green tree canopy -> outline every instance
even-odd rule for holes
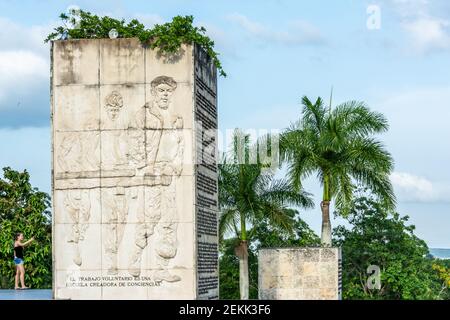
[[[414,234],[415,227],[407,224],[408,216],[400,216],[397,212],[386,210],[373,196],[362,194],[355,201],[347,218],[352,227],[349,229],[343,226],[339,226],[334,229],[334,244],[342,247],[343,261],[343,299],[438,299],[442,283],[432,265],[432,261],[427,258],[428,250],[426,243]],[[381,289],[368,289],[367,280],[370,275],[366,271],[370,265],[379,266],[381,273]]]
[[[51,224],[50,199],[49,195],[31,186],[29,173],[25,170],[24,172],[17,172],[6,166],[3,170],[4,179],[0,179],[0,262],[1,288],[14,288],[14,282],[15,268],[13,260],[14,235],[19,232],[23,233],[26,239],[33,237],[37,240],[25,248],[24,260],[25,264],[26,274],[25,282],[29,284],[33,288],[51,288],[52,270],[51,245]]]

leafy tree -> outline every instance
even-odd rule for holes
[[[3,168],[4,179],[0,179],[0,262],[1,288],[14,288],[14,283],[15,267],[13,261],[14,234],[22,232],[26,238],[34,237],[35,241],[25,249],[24,259],[26,272],[25,282],[29,284],[33,288],[51,288],[52,272],[51,243],[51,214],[49,210],[50,202],[50,198],[47,194],[32,187],[29,181],[30,177],[28,171],[18,172],[8,167]]]
[[[448,300],[450,300],[450,259],[444,260],[435,259],[432,265],[433,270],[437,271],[438,276],[441,281],[441,288],[438,295],[438,298]]]
[[[251,225],[255,225],[259,221],[266,219],[271,224],[282,230],[292,231],[293,221],[287,206],[291,205],[305,208],[313,205],[308,193],[301,190],[297,191],[293,189],[291,184],[282,179],[275,179],[273,170],[264,163],[264,159],[257,157],[255,163],[248,163],[252,152],[258,153],[258,144],[252,147],[249,135],[245,135],[237,129],[233,136],[233,146],[231,152],[225,156],[223,162],[219,167],[219,204],[221,215],[219,226],[219,231],[221,239],[227,234],[231,234],[240,241],[234,250],[239,259],[240,281],[240,299],[249,299],[248,250],[248,245],[252,235],[249,231]]]
[[[302,187],[302,180],[315,173],[323,187],[323,192],[321,205],[322,217],[322,245],[327,246],[331,245],[331,224],[329,214],[330,202],[334,198],[338,211],[344,216],[348,213],[351,204],[356,183],[362,184],[370,189],[389,210],[395,207],[395,196],[389,179],[389,175],[393,167],[393,160],[390,155],[372,135],[388,130],[387,119],[381,113],[371,112],[363,102],[351,101],[339,105],[333,109],[325,106],[321,98],[317,98],[316,102],[312,103],[306,96],[302,98],[302,117],[282,134],[280,141],[281,160],[288,163],[288,175],[294,187],[298,189]]]
[[[314,246],[320,244],[320,239],[300,217],[296,210],[289,209],[285,211],[292,219],[292,233],[286,230],[270,223],[269,219],[266,217],[257,221],[249,231],[251,241],[249,245],[248,255],[249,267],[249,299],[258,299],[258,251],[260,248],[277,247],[293,247]],[[221,240],[220,246],[220,268],[220,299],[239,299],[239,260],[234,253],[234,249],[239,243],[239,239],[235,238]]]
[[[277,248],[288,247],[299,247],[316,246],[320,245],[320,239],[308,225],[306,222],[301,219],[298,211],[293,209],[286,209],[286,213],[292,220],[292,231],[288,232],[276,225],[270,223],[269,219],[265,218],[258,221],[253,227],[250,232],[251,236],[254,240],[252,247],[254,247],[256,251],[262,248],[269,248],[273,247]]]
[[[120,37],[125,38],[137,37],[144,45],[148,45],[153,49],[158,48],[163,55],[170,55],[178,52],[182,44],[189,44],[196,43],[206,51],[215,64],[222,76],[227,76],[224,71],[218,58],[218,54],[214,49],[214,42],[206,34],[206,29],[203,27],[196,27],[192,24],[194,20],[193,16],[175,16],[170,23],[156,24],[152,29],[146,29],[145,25],[134,19],[127,23],[123,20],[119,20],[106,16],[100,17],[89,12],[81,10],[72,9],[69,14],[63,13],[59,16],[64,25],[56,27],[52,33],[44,40],[47,42],[53,40],[69,38],[72,39],[90,39],[109,38],[109,33],[112,29],[116,29]]]
[[[441,282],[437,274],[432,267],[432,261],[426,257],[428,249],[424,241],[418,238],[414,233],[415,226],[406,224],[409,216],[401,217],[398,213],[386,210],[373,196],[362,194],[356,199],[347,218],[353,228],[349,229],[339,225],[334,231],[334,244],[342,247],[343,253],[343,276],[342,280],[343,286],[343,299],[438,299],[441,286]],[[370,289],[367,283],[369,275],[366,270],[372,265],[379,266],[380,272],[381,288]]]

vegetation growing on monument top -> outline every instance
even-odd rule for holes
[[[49,34],[45,42],[61,39],[96,39],[109,37],[109,33],[112,29],[116,29],[120,38],[138,37],[143,45],[149,46],[153,49],[157,48],[163,54],[173,54],[177,52],[183,43],[189,44],[196,43],[206,51],[217,67],[221,76],[227,76],[224,71],[218,58],[218,54],[214,49],[214,42],[206,34],[206,29],[203,27],[196,27],[192,24],[194,20],[193,16],[175,16],[170,23],[156,24],[153,28],[147,29],[144,24],[133,18],[128,24],[124,19],[119,20],[106,16],[100,17],[85,11],[72,9],[69,14],[63,13],[59,16],[64,25],[55,28],[53,33]]]

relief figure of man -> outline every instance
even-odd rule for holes
[[[66,211],[72,222],[71,231],[68,236],[67,242],[73,244],[74,253],[73,258],[73,262],[80,267],[82,264],[82,259],[80,249],[80,242],[84,240],[85,234],[89,224],[91,203],[89,190],[73,189],[75,190],[67,190],[64,197],[63,203]]]
[[[105,259],[106,269],[108,270],[108,274],[113,275],[118,274],[118,250],[122,240],[128,214],[128,203],[124,187],[117,187],[110,189],[106,189],[103,194],[103,200],[104,204],[103,217],[105,231],[104,240]]]
[[[152,81],[151,86],[152,103],[147,103],[145,107],[146,111],[145,121],[146,143],[146,159],[145,176],[154,178],[152,185],[145,186],[145,203],[144,210],[139,216],[140,223],[136,227],[135,247],[131,257],[129,272],[134,276],[139,276],[141,269],[141,258],[142,252],[147,246],[151,236],[153,236],[151,242],[156,252],[156,258],[157,270],[153,275],[155,281],[175,282],[181,280],[179,276],[169,272],[168,267],[170,260],[176,256],[177,250],[177,225],[176,186],[177,178],[181,175],[184,149],[184,142],[182,130],[183,126],[183,121],[182,117],[174,114],[170,107],[172,103],[172,96],[177,87],[177,83],[172,78],[165,76],[159,76]]]

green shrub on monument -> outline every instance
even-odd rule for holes
[[[117,32],[119,37],[124,38],[130,38],[135,37],[139,38],[143,45],[149,46],[153,49],[157,48],[162,55],[166,54],[170,55],[176,53],[180,49],[182,44],[189,44],[196,43],[205,50],[213,61],[221,76],[227,76],[224,71],[218,58],[218,54],[214,49],[214,42],[206,34],[206,28],[193,26],[194,16],[177,16],[173,17],[172,21],[164,24],[157,24],[152,28],[148,29],[136,19],[132,19],[130,22],[126,23],[124,19],[119,20],[106,16],[100,17],[85,11],[72,9],[69,15],[63,13],[59,16],[64,25],[56,27],[53,33],[49,34],[45,42],[66,38],[73,39],[94,39],[109,38],[109,32],[114,28]]]

